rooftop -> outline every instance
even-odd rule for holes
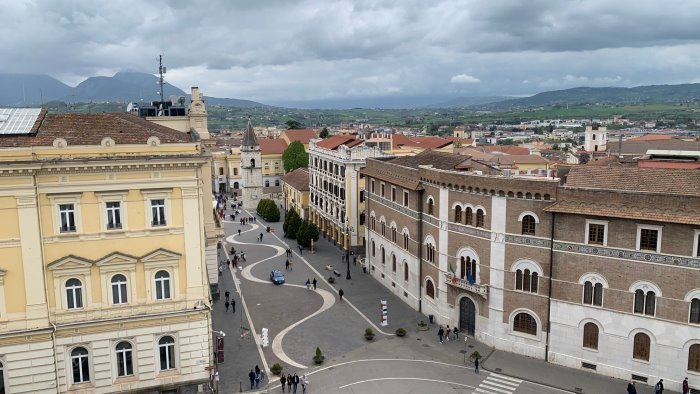
[[[341,135],[336,135],[320,141],[316,145],[321,148],[332,150],[336,150],[339,146],[344,145],[348,147],[353,147],[363,143],[363,140],[357,139],[353,136]]]
[[[294,141],[298,141],[305,145],[307,145],[311,139],[318,138],[318,134],[312,129],[288,129],[283,132],[283,136],[287,135],[286,136],[290,143]]]
[[[298,168],[293,171],[286,174],[282,177],[282,181],[290,186],[295,189],[301,191],[309,191],[309,175],[308,168]]]
[[[277,138],[279,139],[262,139],[258,140],[261,150],[262,155],[269,154],[282,154],[286,150],[287,146],[287,142],[283,139]]]
[[[565,188],[618,191],[640,193],[654,193],[671,195],[700,196],[700,170],[676,169],[646,168],[624,167],[603,167],[587,166],[574,166],[566,177]]]
[[[469,159],[461,155],[450,153],[431,150],[426,150],[424,151],[412,156],[403,156],[390,160],[389,163],[414,168],[425,165],[432,165],[433,168],[445,170],[460,170],[459,166],[469,160]]]

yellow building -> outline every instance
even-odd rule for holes
[[[293,208],[299,215],[303,219],[309,219],[309,173],[308,168],[299,168],[286,174],[282,178],[282,191],[284,198],[284,203],[285,211],[288,211]]]
[[[189,135],[160,126],[130,114],[47,114],[37,109],[0,110],[0,223],[0,344],[0,374],[8,393],[117,392],[143,390],[166,390],[187,386],[193,390],[204,389],[210,374],[206,367],[212,363],[210,303],[205,261],[215,247],[218,230],[212,212],[210,185],[211,169],[210,158],[202,152],[202,146]]]

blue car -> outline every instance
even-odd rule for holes
[[[272,270],[270,274],[270,280],[271,280],[273,284],[284,284],[285,282],[285,277],[283,273],[279,270],[275,269],[277,270]]]

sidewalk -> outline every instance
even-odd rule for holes
[[[326,280],[330,276],[335,276],[335,283],[330,286],[336,290],[342,288],[347,298],[356,308],[385,333],[392,334],[397,328],[402,327],[408,331],[409,335],[425,343],[436,342],[438,326],[434,324],[429,325],[429,331],[417,331],[417,321],[428,319],[410,307],[368,274],[364,274],[358,265],[350,264],[351,280],[345,279],[347,266],[343,258],[345,253],[325,239],[321,238],[314,245],[314,253],[304,250],[302,256],[318,271],[324,274]],[[626,392],[627,381],[608,377],[582,370],[578,370],[555,365],[541,360],[503,351],[495,350],[471,338],[465,344],[464,337],[460,336],[459,343],[449,342],[441,346],[430,346],[430,352],[424,352],[424,357],[451,363],[465,363],[472,365],[469,355],[478,350],[482,358],[482,369],[574,393],[601,393]],[[280,222],[268,224],[259,218],[260,223],[274,228],[275,234],[294,251],[294,258],[298,259],[298,249],[295,240],[282,238],[282,225],[284,218],[284,212]],[[380,326],[380,300],[388,300],[388,326],[384,327]],[[650,385],[636,383],[637,393],[642,394],[653,394],[653,381]],[[342,274],[338,278],[325,268],[326,265],[332,265]],[[673,393],[667,389],[665,393]]]

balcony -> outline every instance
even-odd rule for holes
[[[458,278],[453,278],[452,274],[449,273],[445,274],[445,278],[444,282],[449,285],[461,289],[465,290],[478,295],[486,299],[488,298],[488,285],[480,284],[470,284],[467,280]]]

